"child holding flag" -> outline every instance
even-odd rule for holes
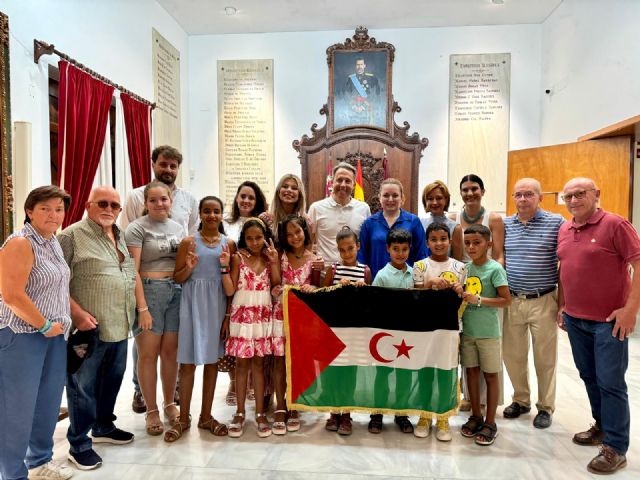
[[[337,247],[341,258],[341,263],[335,263],[327,269],[322,286],[325,287],[336,285],[350,285],[361,286],[371,284],[372,278],[371,273],[368,266],[358,263],[357,258],[357,253],[360,246],[356,233],[348,226],[344,226],[338,233],[336,238]],[[349,412],[341,412],[331,413],[326,422],[325,428],[330,431],[336,431],[342,435],[350,435],[352,432],[352,421]],[[352,377],[351,381],[345,381],[345,388],[355,388],[356,379]]]
[[[389,231],[386,238],[387,251],[391,261],[376,274],[372,285],[389,288],[414,288],[412,267],[407,264],[412,244],[412,234],[400,227]],[[383,425],[383,414],[371,414],[368,429],[369,433],[381,433]],[[406,415],[395,415],[395,422],[403,433],[412,433],[414,430],[413,426]],[[388,381],[388,376],[378,373],[375,382],[375,392],[389,392]],[[398,379],[406,373],[399,369],[395,372]]]
[[[318,285],[320,272],[312,268],[316,257],[311,250],[311,238],[306,219],[299,215],[290,215],[278,224],[278,237],[284,252],[281,257],[281,274],[283,285],[291,285],[300,286],[302,291],[308,292],[314,289],[313,285]],[[276,298],[273,310],[272,327],[273,331],[272,344],[274,359],[274,382],[277,406],[274,412],[273,433],[277,435],[283,435],[290,431],[297,431],[301,427],[297,410],[287,412],[285,403],[286,381],[285,348],[285,336],[283,323],[282,285],[276,285],[272,290],[272,294]]]
[[[421,288],[437,290],[455,288],[460,290],[466,279],[466,269],[465,264],[448,256],[451,242],[449,227],[444,223],[436,221],[428,225],[426,230],[427,244],[431,252],[430,257],[415,263],[413,269],[413,277],[415,288]],[[451,435],[449,427],[449,415],[436,415],[436,438],[441,441],[451,441]],[[414,435],[421,438],[428,437],[431,431],[432,416],[428,414],[422,414],[414,431]]]
[[[477,445],[492,445],[497,435],[495,417],[500,389],[498,372],[502,371],[500,326],[497,309],[509,306],[511,302],[506,273],[501,265],[494,260],[488,258],[488,251],[491,246],[491,231],[484,225],[474,224],[464,230],[464,245],[471,262],[467,264],[467,278],[463,298],[468,304],[463,314],[463,331],[461,339],[461,364],[466,369],[467,381],[472,408],[472,415],[462,427],[461,434],[466,437],[473,437]],[[486,418],[483,420],[480,404],[480,374],[482,370],[487,386],[487,401]]]

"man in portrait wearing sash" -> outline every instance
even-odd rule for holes
[[[366,66],[364,58],[357,58],[355,65],[355,73],[348,75],[345,86],[345,91],[349,97],[349,106],[353,123],[370,124],[374,124],[372,98],[380,94],[380,89],[377,77],[372,73],[366,72]]]

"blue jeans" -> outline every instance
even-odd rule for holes
[[[605,434],[603,443],[622,455],[626,454],[629,445],[630,425],[630,413],[627,390],[624,376],[628,365],[628,339],[621,341],[612,336],[613,322],[600,322],[575,318],[563,313],[563,315],[571,346],[575,364],[586,387],[594,420]]]
[[[57,421],[66,372],[66,343],[63,335],[48,338],[38,333],[29,334],[25,333],[17,334],[6,327],[0,330],[0,478],[7,480],[12,479],[26,479],[30,468],[34,468],[49,462],[52,458],[53,436]]]
[[[85,359],[76,373],[67,375],[67,398],[70,423],[67,434],[71,453],[78,453],[92,449],[92,441],[88,436],[90,429],[94,435],[107,435],[115,429],[114,421],[117,417],[113,414],[117,396],[119,392],[126,366],[127,354],[127,339],[117,342],[105,342],[98,340],[95,349],[89,358]]]

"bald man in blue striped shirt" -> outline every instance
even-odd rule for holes
[[[530,411],[531,407],[528,367],[529,335],[532,341],[534,362],[538,385],[537,414],[533,421],[535,428],[548,428],[552,422],[551,417],[555,409],[557,350],[557,330],[556,319],[558,308],[557,302],[558,260],[556,252],[558,231],[564,220],[561,215],[548,212],[538,207],[542,197],[540,182],[532,178],[524,178],[516,181],[513,196],[518,213],[505,219],[505,266],[512,297],[512,302],[505,315],[503,330],[503,353],[504,363],[514,389],[513,403],[502,411],[505,418],[515,418]]]

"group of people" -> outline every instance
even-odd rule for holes
[[[306,208],[304,187],[297,175],[287,174],[278,183],[270,209],[259,186],[250,180],[240,184],[228,217],[221,199],[208,195],[199,201],[174,184],[183,157],[176,149],[162,145],[152,152],[154,181],[127,194],[123,210],[118,193],[111,187],[95,187],[86,203],[86,217],[57,234],[71,200],[67,193],[53,185],[34,189],[25,201],[26,225],[7,239],[0,251],[0,463],[0,478],[70,478],[73,470],[52,461],[53,434],[65,383],[69,413],[69,459],[78,469],[89,470],[103,463],[92,443],[124,444],[133,441],[133,434],[115,427],[114,407],[126,366],[128,334],[133,331],[136,349],[134,410],[145,411],[146,432],[174,443],[191,427],[190,408],[196,365],[204,365],[202,402],[197,426],[219,436],[239,437],[245,432],[246,398],[254,398],[257,436],[281,435],[300,429],[300,416],[286,405],[286,342],[283,325],[282,291],[287,284],[309,291],[324,286],[352,284],[396,288],[454,289],[465,301],[460,345],[463,385],[472,413],[460,432],[480,445],[492,445],[497,435],[496,412],[500,399],[503,360],[514,388],[513,402],[502,411],[505,418],[514,419],[531,411],[528,371],[529,334],[539,386],[534,427],[550,427],[555,407],[558,326],[568,332],[574,359],[587,390],[595,424],[572,438],[579,445],[601,445],[600,453],[587,465],[593,473],[612,473],[625,465],[629,439],[629,405],[624,377],[628,360],[628,336],[633,332],[640,303],[640,276],[628,274],[640,261],[640,239],[628,221],[598,208],[599,191],[592,179],[572,179],[564,186],[563,197],[573,220],[541,210],[542,190],[537,179],[520,179],[513,188],[517,214],[506,218],[481,206],[486,186],[477,175],[466,175],[459,184],[464,206],[460,213],[448,213],[450,192],[441,180],[426,185],[421,199],[427,214],[423,219],[402,209],[404,194],[402,183],[389,177],[382,182],[379,194],[381,210],[372,216],[368,205],[353,198],[356,170],[344,162],[334,167],[332,194]],[[232,377],[226,401],[237,408],[228,426],[213,417],[212,406],[218,372],[223,364]],[[408,417],[400,415],[394,421],[403,432],[426,438],[431,432],[432,418],[423,414],[414,427]],[[349,436],[353,429],[349,410],[331,412],[325,429]],[[436,437],[442,441],[452,440],[447,415],[436,415]],[[367,428],[372,434],[383,431],[383,415],[372,414]],[[163,399],[162,415],[156,398],[158,358]],[[266,415],[273,393],[276,403],[271,423]],[[67,370],[67,357],[78,365]],[[506,306],[503,321],[498,313]]]

